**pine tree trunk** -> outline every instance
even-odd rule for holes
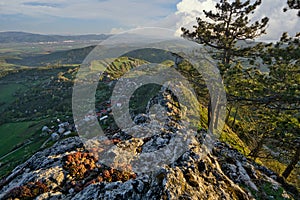
[[[212,126],[210,126],[211,121],[212,117],[212,109],[211,98],[209,99],[208,110],[208,128],[212,134]]]
[[[231,112],[233,106],[231,104],[228,111],[225,121],[225,122],[227,125]]]
[[[237,106],[236,111],[234,115],[234,119],[231,125],[231,128],[233,128],[235,124],[236,119],[238,111],[238,107]]]
[[[214,125],[214,129],[218,129],[219,116],[221,107],[219,100],[220,102],[219,95],[216,103],[216,107],[214,113],[215,111],[215,118]]]
[[[254,160],[255,161],[258,156],[259,153],[263,145],[264,141],[262,138],[257,144],[255,148],[252,150],[251,151],[249,155],[249,156],[253,158]]]
[[[220,106],[218,103],[215,113],[215,118],[214,125],[214,129],[217,129],[218,128],[219,116],[220,110]]]
[[[285,170],[282,174],[282,175],[284,178],[288,178],[288,177],[291,173],[295,167],[298,162],[299,162],[300,156],[300,149],[299,147],[296,151],[296,153],[295,153],[293,158],[292,159],[292,160]]]

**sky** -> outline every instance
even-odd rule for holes
[[[89,34],[94,33],[99,34],[103,33],[107,34],[110,33],[114,34],[135,28],[148,27],[160,27],[173,29],[178,34],[180,34],[180,27],[192,27],[196,22],[196,17],[204,17],[202,10],[213,10],[215,3],[219,0],[121,0],[24,0],[0,0],[0,31],[20,31],[45,34],[61,34],[66,35]],[[268,16],[270,20],[267,31],[268,34],[262,37],[261,39],[277,40],[284,30],[292,35],[300,31],[300,20],[295,11],[282,12],[283,7],[285,7],[286,0],[263,0],[262,4],[256,11],[252,18],[253,20]]]

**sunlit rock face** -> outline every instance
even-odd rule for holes
[[[185,151],[174,160],[161,165],[155,168],[141,171],[134,168],[134,159],[145,153],[157,152],[167,146],[178,131],[192,131],[179,121],[183,111],[167,92],[163,91],[160,95],[152,99],[147,108],[147,113],[132,117],[136,125],[142,125],[146,130],[155,130],[155,134],[149,135],[138,134],[139,129],[135,126],[118,132],[103,140],[95,140],[93,144],[97,144],[98,148],[87,150],[79,137],[72,137],[59,141],[50,148],[41,151],[37,153],[24,163],[20,165],[7,177],[0,182],[0,199],[57,199],[137,199],[154,199],[209,199],[213,200],[220,199],[275,199],[279,197],[283,199],[297,199],[297,194],[291,194],[286,191],[275,173],[248,160],[241,154],[227,144],[215,141],[213,151],[205,153],[205,143],[203,143],[204,130],[195,132],[196,137],[191,138]],[[115,159],[119,161],[117,166],[108,166],[101,162],[100,152],[104,144],[116,145],[111,151],[115,155]],[[266,185],[273,190],[272,194],[265,191]],[[165,155],[161,154],[160,156],[152,159],[163,160]],[[159,112],[160,107],[165,108],[165,113]],[[128,158],[132,159],[132,162],[128,162]],[[145,162],[145,166],[152,166]]]

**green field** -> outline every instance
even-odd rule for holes
[[[0,157],[1,157],[10,152],[16,145],[20,144],[34,136],[36,131],[37,122],[33,122],[32,121],[28,122],[8,123],[0,126],[1,147],[0,152]]]
[[[0,177],[4,176],[14,168],[14,167],[30,157],[33,154],[38,151],[43,143],[49,136],[40,136],[41,128],[45,122],[45,120],[42,121],[33,121],[13,123],[7,123],[0,126],[1,147],[0,150]]]
[[[107,77],[101,76],[95,96],[96,100],[96,109],[101,110],[104,108],[103,103],[110,100],[116,81],[110,82],[107,78],[112,78],[117,80],[121,77],[125,77],[129,79],[133,79],[144,75],[144,70],[135,70],[135,73],[126,73],[136,67],[149,64],[149,62],[161,63],[165,66],[172,67],[174,63],[172,55],[166,53],[148,49],[140,53],[136,52],[123,57],[115,58],[112,62],[108,64],[98,60],[92,62],[88,67],[86,71],[78,67],[79,57],[83,58],[92,48],[88,47],[81,49],[59,52],[52,50],[59,47],[59,46],[51,47],[36,44],[31,46],[0,46],[0,134],[1,138],[0,159],[0,178],[6,175],[18,165],[22,163],[40,149],[42,145],[49,137],[49,135],[41,136],[41,129],[44,125],[48,125],[57,119],[62,119],[68,116],[72,116],[72,89],[75,77],[83,79],[88,78],[92,75],[101,71],[106,71]],[[199,128],[207,129],[207,108],[208,90],[202,78],[188,62],[182,62],[177,69],[185,78],[193,84],[196,93],[199,101],[204,105],[200,107],[200,121],[193,119],[193,123]],[[130,99],[130,113],[134,115],[141,113],[145,113],[149,99],[153,98],[161,88],[161,85],[149,84],[138,88],[134,93]],[[243,135],[239,135],[228,126],[226,126],[218,139],[229,144],[245,155],[249,155],[251,148],[243,139]],[[258,162],[280,174],[286,167],[286,163],[281,163],[274,159],[257,159]],[[300,186],[297,176],[299,169],[293,171],[288,181],[296,185]],[[107,128],[115,128],[113,119],[110,119],[109,123],[101,125],[104,130]],[[14,64],[10,63],[8,59],[17,59]],[[234,123],[238,124],[240,120],[238,115]],[[229,116],[230,125],[233,120],[233,116]],[[54,142],[52,141],[45,146],[50,147]],[[68,50],[69,47],[61,46],[62,49]],[[198,109],[189,109],[189,112],[194,112]],[[181,110],[185,110],[184,105]],[[235,111],[233,107],[232,114]]]
[[[18,165],[22,163],[40,149],[42,145],[50,136],[49,135],[41,136],[41,129],[44,125],[48,125],[50,121],[57,118],[61,119],[69,114],[70,117],[72,80],[76,74],[76,70],[74,64],[69,64],[65,66],[45,65],[37,67],[12,64],[8,63],[7,59],[31,56],[42,56],[49,54],[51,59],[53,59],[51,52],[55,51],[59,48],[68,50],[70,48],[63,45],[58,45],[54,46],[34,44],[30,45],[10,45],[0,44],[0,135],[1,139],[0,158],[0,178],[6,175]],[[83,43],[78,43],[77,46],[82,47],[88,45]],[[60,56],[61,52],[52,54]],[[69,51],[72,55],[73,51]]]
[[[14,94],[19,91],[25,88],[25,86],[21,84],[12,83],[10,84],[0,84],[0,103],[3,103],[7,104],[12,103],[15,99]]]

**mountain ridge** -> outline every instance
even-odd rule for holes
[[[16,31],[3,31],[5,32],[0,32],[0,43],[28,43],[49,42],[61,42],[71,40],[77,41],[96,40],[100,40],[98,41],[104,40],[111,36],[110,34],[93,34],[73,35],[56,35],[39,34],[26,32]]]

